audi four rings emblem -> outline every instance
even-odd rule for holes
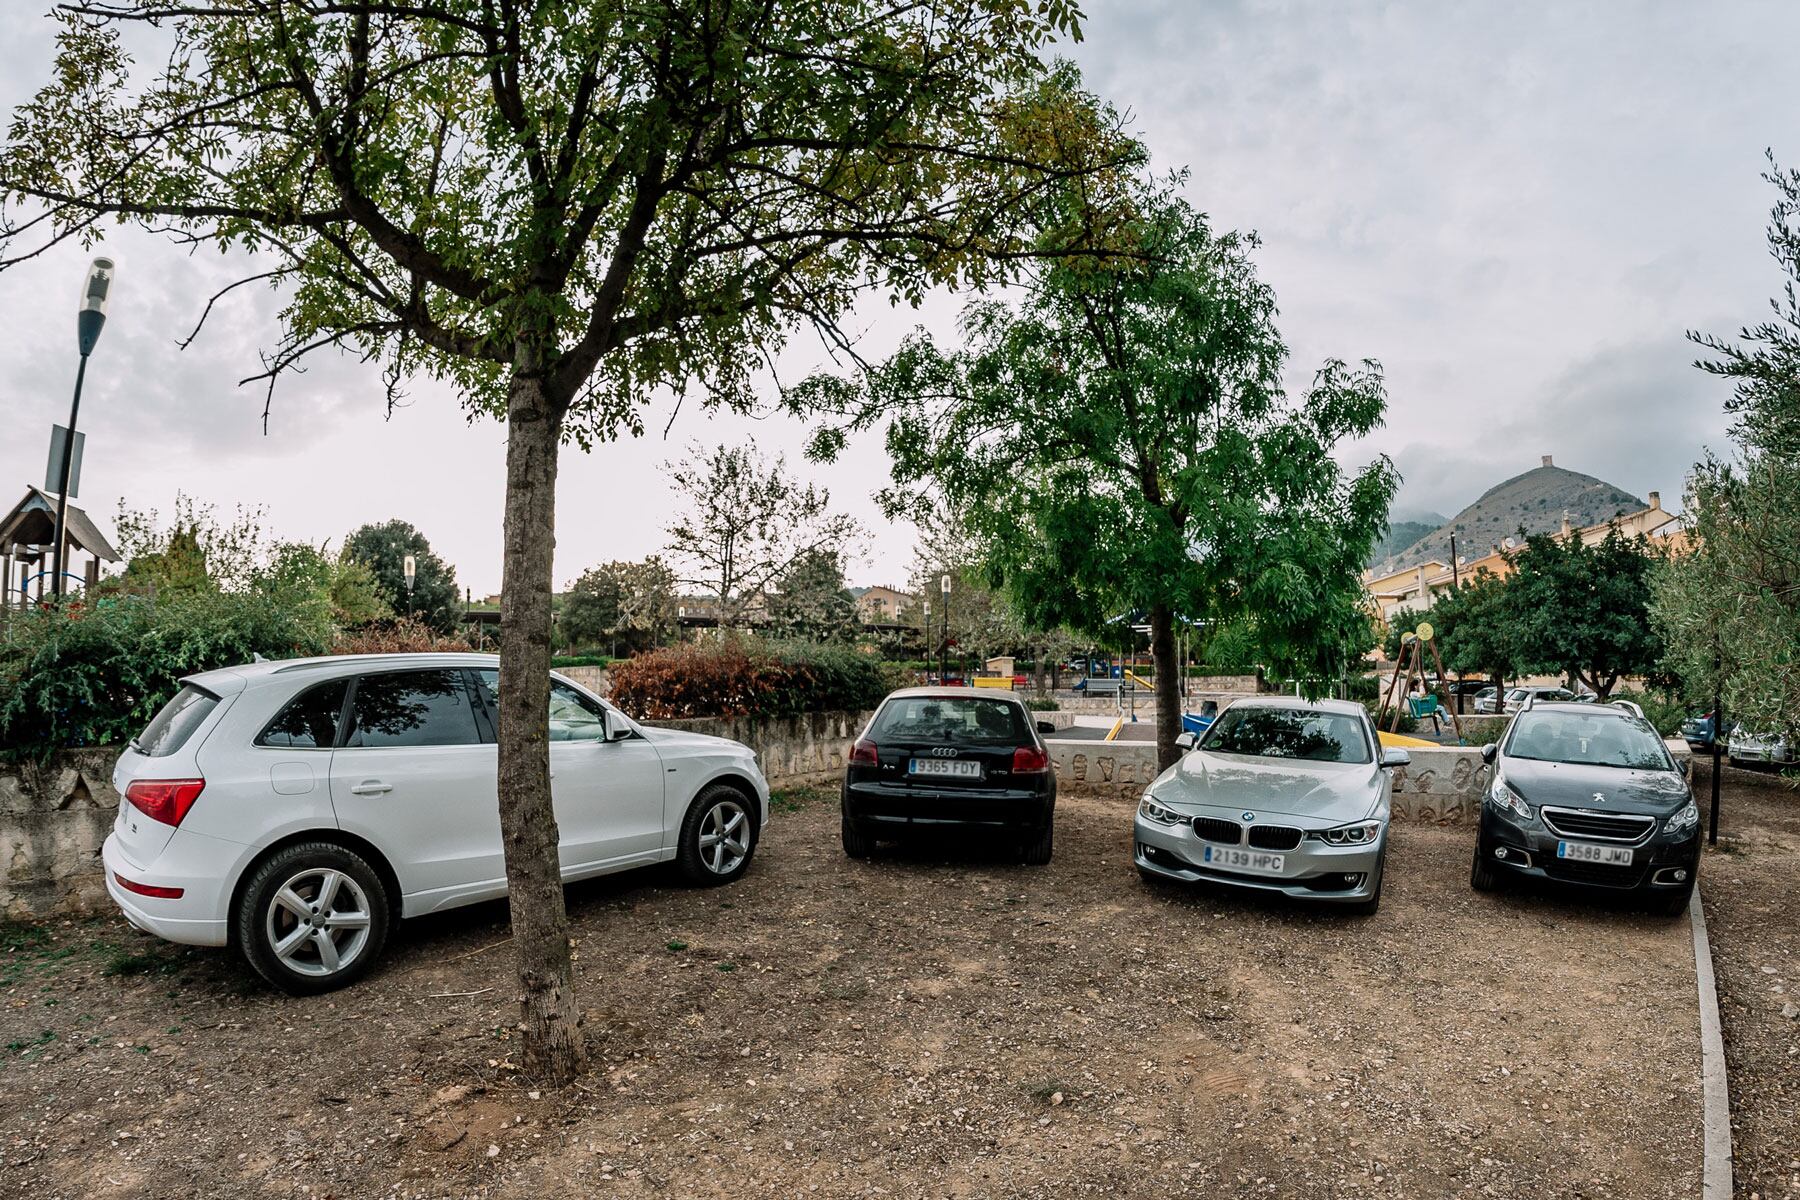
[[[929,752],[934,756],[943,757],[954,757],[958,754],[958,750],[954,748],[940,747],[934,748]]]

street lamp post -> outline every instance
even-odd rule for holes
[[[941,576],[940,585],[942,604],[942,641],[940,653],[940,684],[947,683],[948,620],[951,579],[950,574],[946,573]]]
[[[929,599],[922,601],[922,630],[923,646],[929,655],[929,644],[931,625],[931,605]],[[929,675],[929,659],[927,658],[926,674]]]
[[[408,615],[409,619],[414,618],[413,594],[416,575],[416,556],[409,554],[404,557],[403,564],[403,572],[407,594]]]
[[[78,315],[78,345],[80,357],[69,421],[58,473],[58,500],[53,551],[52,591],[55,596],[63,595],[66,548],[66,515],[79,408],[87,361],[105,323],[108,298],[115,270],[114,260],[106,257],[96,257],[91,264],[84,283]]]

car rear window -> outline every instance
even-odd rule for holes
[[[352,728],[346,739],[347,747],[376,748],[469,745],[481,742],[468,689],[461,670],[427,670],[364,676],[358,681],[352,703]]]
[[[1227,710],[1210,728],[1200,747],[1206,751],[1260,757],[1366,765],[1373,760],[1362,720],[1356,716],[1294,708],[1236,707]]]
[[[335,743],[336,731],[348,683],[348,679],[338,679],[309,688],[287,704],[269,723],[255,741],[257,746],[304,749],[332,747]]]
[[[891,699],[884,705],[869,733],[874,741],[926,743],[936,745],[1031,745],[1034,740],[1020,705],[1008,700],[973,697],[904,697]]]
[[[192,684],[183,687],[156,715],[132,745],[137,752],[147,757],[164,757],[174,754],[184,746],[217,706],[219,697]]]

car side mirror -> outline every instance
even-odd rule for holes
[[[1176,737],[1174,744],[1184,751],[1192,751],[1197,747],[1198,735],[1192,732],[1183,732]]]
[[[1405,749],[1398,747],[1385,747],[1382,753],[1380,766],[1384,768],[1393,768],[1408,765],[1411,761],[1409,752]]]
[[[628,722],[621,716],[609,710],[605,714],[605,740],[610,743],[627,739],[633,736],[634,731]]]
[[[1040,720],[1035,722],[1037,732],[1044,734],[1052,734],[1057,732],[1057,728],[1052,722]]]
[[[1485,763],[1490,765],[1494,762],[1497,755],[1497,745],[1492,742],[1483,746],[1480,751],[1482,759]]]
[[[1684,756],[1681,760],[1681,771],[1684,777],[1691,778],[1693,767],[1693,761],[1691,756]]]

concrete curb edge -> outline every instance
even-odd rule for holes
[[[1697,885],[1692,893],[1689,906],[1695,960],[1701,1032],[1703,1100],[1703,1157],[1702,1200],[1731,1200],[1733,1188],[1732,1143],[1728,1084],[1715,977],[1700,891]]]

